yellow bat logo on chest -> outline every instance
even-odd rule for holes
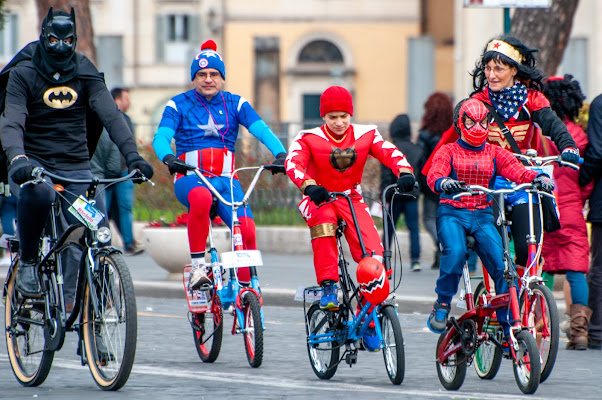
[[[48,89],[43,96],[44,103],[48,106],[55,109],[64,109],[69,107],[73,105],[78,99],[78,95],[76,91],[69,87],[62,86]]]

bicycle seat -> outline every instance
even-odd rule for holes
[[[466,243],[467,249],[472,249],[474,246],[476,242],[475,238],[471,235],[466,235]]]
[[[217,208],[219,200],[214,196],[212,196],[212,204],[210,210],[210,219],[212,220],[214,219],[218,216],[217,212]]]

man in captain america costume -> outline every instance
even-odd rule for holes
[[[25,296],[36,297],[41,296],[41,287],[36,264],[40,237],[56,192],[46,184],[19,186],[32,179],[34,167],[42,167],[51,172],[73,179],[91,179],[90,159],[104,125],[125,158],[129,170],[139,169],[146,178],[152,178],[153,169],[138,153],[133,136],[106,87],[103,77],[89,59],[75,51],[77,37],[74,12],[55,11],[51,8],[42,23],[40,40],[29,44],[19,52],[0,74],[0,89],[6,93],[0,97],[2,102],[1,134],[3,151],[9,166],[11,192],[18,197],[17,224],[20,242],[20,263],[17,273],[16,289]],[[72,252],[65,260],[64,289],[66,309],[69,313],[73,306],[79,257]],[[84,184],[64,184],[66,201],[62,202],[63,214],[69,225],[78,221],[66,208],[89,187]],[[104,203],[99,195],[96,205],[104,215]],[[105,218],[100,225],[109,226]]]
[[[348,202],[343,198],[321,205],[327,201],[330,191],[348,192],[353,204],[367,252],[382,262],[383,248],[378,232],[363,200],[360,183],[368,156],[373,156],[393,171],[398,178],[397,184],[406,193],[413,189],[415,181],[412,168],[404,156],[392,143],[385,141],[374,125],[358,125],[349,123],[353,112],[352,96],[347,89],[339,86],[332,86],[325,90],[320,99],[320,114],[326,123],[321,126],[310,130],[301,131],[291,144],[285,166],[288,175],[304,195],[299,205],[299,211],[309,226],[314,257],[314,265],[318,282],[322,287],[321,308],[326,309],[338,309],[337,284],[339,278],[337,248],[335,234],[338,219],[347,221],[347,227],[344,232],[354,260],[358,263],[362,255]]]
[[[168,166],[170,173],[174,174],[174,189],[177,199],[189,209],[188,228],[189,245],[192,264],[190,284],[193,289],[208,289],[211,283],[205,267],[205,247],[209,230],[210,214],[213,198],[211,193],[188,166],[199,168],[224,198],[231,199],[230,180],[235,163],[234,150],[241,124],[267,147],[276,158],[273,164],[283,165],[286,154],[284,146],[244,97],[220,90],[225,82],[225,66],[214,42],[210,40],[202,45],[200,53],[193,59],[190,72],[193,89],[173,97],[167,104],[153,142],[153,146],[158,158]],[[251,210],[248,206],[238,210],[245,249],[256,249],[255,226]],[[232,228],[231,209],[218,202],[217,213],[226,224]],[[248,268],[239,268],[238,277],[241,283],[250,283],[250,272]],[[233,194],[235,201],[242,200],[243,194],[239,181],[235,178]],[[171,151],[170,143],[175,139],[176,155]]]
[[[475,99],[466,99],[458,103],[454,111],[454,128],[461,137],[456,142],[444,145],[435,154],[427,178],[427,183],[434,193],[440,194],[440,202],[437,213],[437,231],[442,249],[442,253],[438,279],[435,290],[438,296],[427,322],[429,329],[436,333],[442,333],[446,328],[451,301],[458,288],[467,254],[466,235],[472,235],[476,242],[474,248],[488,270],[494,281],[497,294],[508,293],[508,285],[504,277],[503,247],[501,238],[495,225],[490,201],[486,194],[462,197],[457,200],[453,199],[454,194],[461,192],[463,184],[493,187],[497,175],[518,183],[537,182],[546,191],[553,191],[553,184],[548,176],[525,168],[509,151],[486,142],[489,128],[488,111],[482,102]],[[509,334],[508,313],[506,307],[497,311],[498,320],[504,329],[505,334]]]

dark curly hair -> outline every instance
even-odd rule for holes
[[[501,35],[490,40],[486,45],[480,58],[475,64],[475,68],[471,74],[473,78],[473,86],[475,90],[471,95],[483,90],[487,83],[487,80],[483,68],[488,63],[492,60],[499,62],[505,65],[516,67],[518,71],[516,77],[518,79],[529,88],[542,91],[543,85],[543,75],[541,71],[536,68],[536,61],[534,54],[539,49],[530,49],[517,38],[510,35]],[[487,51],[487,45],[490,41],[495,39],[500,40],[508,44],[517,50],[524,59],[520,64],[508,57],[496,51]]]
[[[440,92],[435,92],[429,96],[424,104],[424,113],[422,119],[420,130],[425,129],[433,135],[441,136],[441,134],[452,126],[453,104],[451,98],[447,94]]]
[[[584,95],[577,80],[574,80],[572,75],[566,74],[563,79],[551,77],[544,85],[543,92],[550,102],[552,108],[561,120],[567,119],[573,122],[578,115],[585,99]]]

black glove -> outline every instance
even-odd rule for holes
[[[305,195],[309,196],[311,201],[312,201],[317,205],[319,205],[327,200],[329,195],[328,191],[325,188],[318,185],[310,185],[305,188],[304,193]]]
[[[169,154],[163,158],[163,163],[167,165],[170,173],[172,175],[176,173],[186,174],[186,172],[195,168],[187,164],[183,161],[171,154]]]
[[[136,153],[129,153],[126,157],[126,163],[128,168],[128,172],[132,172],[134,170],[139,170],[142,175],[147,179],[151,179],[154,173],[153,167],[138,154]],[[141,179],[133,179],[133,183],[141,183],[144,181]]]
[[[32,173],[35,168],[28,159],[24,157],[20,157],[10,164],[10,175],[12,179],[16,184],[20,185],[33,179]]]
[[[563,150],[561,154],[561,160],[567,162],[573,163],[574,164],[578,164],[580,156],[579,151],[578,149],[570,147],[568,147]]]
[[[273,166],[269,169],[273,175],[280,173],[285,173],[284,163],[287,156],[287,154],[283,152],[278,154],[277,153],[275,160],[269,165]]]
[[[448,178],[444,180],[441,184],[441,190],[446,194],[453,194],[458,193],[463,190],[462,189],[464,182],[460,182],[460,181]]]
[[[414,186],[416,182],[416,180],[413,174],[409,173],[401,173],[397,181],[397,185],[402,192],[411,192],[414,188]]]
[[[536,177],[533,181],[533,183],[540,187],[543,191],[550,193],[552,192],[554,188],[554,184],[549,176],[545,174],[540,174],[536,176]]]

